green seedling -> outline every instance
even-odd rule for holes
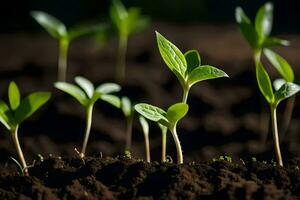
[[[94,25],[80,25],[72,27],[67,30],[67,27],[59,20],[53,16],[42,11],[31,11],[30,13],[33,18],[54,38],[59,41],[59,46],[58,69],[58,76],[57,80],[60,81],[65,82],[67,77],[66,78],[67,70],[67,59],[69,46],[71,42],[79,37],[92,33],[100,32],[104,30],[105,26],[100,24]]]
[[[226,156],[221,156],[218,158],[213,158],[213,162],[222,161],[226,161],[232,163],[232,157],[230,156],[224,155]]]
[[[134,107],[137,112],[146,118],[150,120],[158,123],[163,125],[164,126],[168,127],[174,139],[177,151],[177,160],[178,164],[182,164],[183,162],[183,157],[181,145],[178,137],[177,130],[177,124],[179,121],[181,119],[187,114],[189,106],[185,103],[177,103],[171,106],[165,111],[158,107],[149,104],[143,103],[139,103]]]
[[[102,84],[95,88],[93,84],[87,79],[83,77],[78,76],[75,77],[75,81],[79,86],[70,83],[62,82],[57,82],[54,84],[56,88],[70,95],[76,99],[85,109],[86,113],[86,123],[85,136],[83,142],[82,148],[80,153],[80,157],[84,159],[91,128],[92,120],[92,114],[94,105],[96,101],[100,99],[111,104],[112,105],[120,109],[120,99],[116,96],[109,93],[119,92],[121,88],[118,84],[112,83],[106,83]]]
[[[122,97],[121,100],[121,108],[124,115],[126,119],[126,141],[125,150],[131,151],[132,133],[132,127],[133,123],[134,111],[132,104],[129,98],[127,97]]]
[[[166,153],[167,137],[167,132],[168,128],[167,127],[163,125],[158,123],[158,125],[161,131],[162,135],[162,149],[161,158],[161,162],[166,162]]]
[[[144,117],[140,115],[139,117],[139,121],[143,131],[145,143],[146,160],[147,162],[151,162],[150,150],[149,135],[149,125],[147,121]]]
[[[149,19],[141,15],[140,9],[135,7],[130,8],[127,10],[120,0],[113,0],[110,9],[110,16],[113,23],[117,29],[119,38],[119,43],[117,55],[117,60],[115,71],[115,78],[118,83],[122,83],[125,78],[125,73],[126,59],[127,45],[129,36],[136,32],[143,30],[149,25]]]
[[[32,164],[25,167],[23,167],[21,163],[16,159],[12,157],[10,157],[12,160],[17,166],[19,170],[19,175],[23,176],[27,176],[28,174],[28,169],[34,167],[35,163],[35,159]]]
[[[0,122],[10,131],[19,159],[19,164],[22,168],[23,174],[28,175],[28,167],[21,148],[19,141],[18,134],[18,130],[20,125],[24,120],[28,118],[50,99],[51,93],[47,92],[36,92],[32,93],[23,99],[21,101],[20,91],[16,83],[12,81],[9,85],[8,91],[9,107],[5,102],[0,99]]]
[[[298,85],[290,82],[285,82],[280,86],[279,84],[274,88],[278,90],[273,91],[272,85],[268,74],[261,62],[259,62],[256,67],[256,75],[259,88],[261,92],[267,101],[269,103],[270,107],[272,126],[273,137],[276,154],[277,161],[280,166],[283,166],[283,163],[280,148],[279,137],[277,125],[277,114],[276,109],[278,105],[281,101],[290,97],[299,92],[300,88]]]
[[[208,65],[202,65],[200,56],[197,50],[189,50],[184,54],[173,44],[163,36],[157,32],[156,33],[157,42],[161,56],[168,67],[174,73],[178,79],[183,89],[183,95],[182,102],[186,103],[188,96],[190,90],[193,85],[201,81],[211,79],[219,78],[224,77],[228,77],[228,75],[223,71],[215,67]]]

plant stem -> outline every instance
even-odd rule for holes
[[[65,38],[64,38],[59,41],[59,51],[58,68],[58,81],[60,81],[65,82],[66,80],[67,62],[68,51],[69,45],[69,40]]]
[[[277,161],[280,166],[283,166],[283,164],[280,148],[279,138],[277,124],[277,118],[276,109],[276,105],[272,105],[270,106],[271,112],[272,126],[273,138],[275,149]]]
[[[82,148],[80,155],[81,158],[84,158],[85,156],[86,149],[90,133],[92,121],[92,114],[93,108],[93,104],[91,104],[87,106],[86,111],[86,126],[85,135],[83,143]]]
[[[183,164],[183,157],[181,145],[177,134],[176,128],[176,124],[174,125],[170,128],[170,130],[174,139],[175,145],[176,145],[177,153],[177,163],[179,164]]]
[[[115,76],[116,82],[121,83],[123,83],[125,78],[125,74],[126,56],[127,48],[128,36],[124,36],[120,35],[119,38],[119,43],[117,55],[117,61],[115,71]]]
[[[167,136],[167,132],[162,131],[162,153],[161,162],[165,162],[166,160],[166,146]]]
[[[125,150],[131,151],[129,150],[131,150],[132,136],[132,127],[133,121],[133,117],[132,115],[127,117],[126,118],[126,143]]]
[[[145,146],[146,157],[146,161],[150,163],[151,161],[150,150],[149,135],[148,134],[144,134]]]
[[[20,160],[23,168],[24,169],[24,173],[26,176],[30,174],[28,174],[28,169],[23,153],[19,142],[18,135],[18,124],[16,127],[11,130],[12,136],[13,141],[18,154]]]
[[[184,87],[183,90],[183,95],[182,102],[185,103],[187,102],[187,100],[189,92],[189,87]]]
[[[261,58],[261,51],[262,53],[261,49],[257,50],[254,50],[254,55],[253,53],[254,59],[255,65],[256,65],[260,62]]]
[[[281,129],[281,136],[283,137],[287,130],[289,126],[291,119],[294,107],[295,101],[295,96],[293,96],[287,100],[287,102],[284,112],[283,117],[283,121]]]

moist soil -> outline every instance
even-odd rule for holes
[[[0,98],[7,101],[7,88],[10,80],[17,81],[23,94],[41,90],[51,91],[53,95],[50,101],[19,127],[20,142],[28,163],[39,160],[38,153],[46,158],[43,162],[37,161],[30,171],[31,177],[16,176],[17,168],[9,157],[17,157],[9,133],[0,125],[0,170],[1,176],[0,199],[49,199],[122,198],[126,199],[137,198],[145,199],[149,198],[214,199],[230,199],[239,198],[258,199],[295,198],[300,195],[297,191],[299,186],[298,158],[300,154],[300,101],[296,99],[292,121],[287,131],[280,131],[285,102],[279,106],[278,115],[282,153],[286,168],[276,167],[271,162],[275,159],[269,120],[268,106],[258,90],[253,61],[250,50],[234,25],[182,25],[154,22],[147,31],[133,36],[129,41],[127,58],[126,79],[118,96],[126,95],[135,102],[146,102],[165,108],[181,100],[182,90],[179,83],[163,62],[157,48],[154,31],[157,30],[172,41],[185,52],[190,49],[198,49],[203,64],[210,64],[223,70],[231,77],[200,82],[191,89],[188,101],[190,109],[188,114],[178,125],[178,131],[186,163],[193,163],[180,166],[173,164],[148,163],[116,156],[125,151],[125,120],[121,111],[103,102],[97,102],[94,109],[92,129],[86,155],[97,155],[101,153],[102,157],[88,157],[83,165],[82,160],[73,158],[76,154],[74,148],[80,149],[85,126],[85,118],[84,109],[71,97],[54,88],[52,84],[56,81],[57,67],[57,43],[46,34],[36,33],[13,33],[0,35]],[[73,78],[78,75],[87,76],[95,85],[113,81],[117,42],[116,38],[109,39],[106,43],[99,43],[92,39],[81,38],[71,44],[68,60],[68,81],[73,83]],[[293,34],[275,35],[291,41],[291,47],[275,49],[289,61],[294,68],[298,79],[300,60],[299,54],[300,44],[300,37]],[[143,134],[136,117],[133,128],[133,144],[130,155],[140,160],[145,158]],[[150,123],[150,144],[152,161],[160,161],[161,133],[156,124]],[[175,160],[176,150],[172,137],[168,134],[167,154]],[[238,163],[222,162],[211,162],[213,158],[217,158],[223,155],[229,155]],[[280,76],[263,60],[273,80]],[[254,163],[248,162],[253,156],[258,160]],[[266,164],[259,162],[264,160],[272,164]],[[246,161],[245,166],[240,159]]]

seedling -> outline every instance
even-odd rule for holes
[[[183,94],[182,103],[186,103],[190,89],[193,85],[201,81],[211,79],[219,78],[224,77],[228,77],[228,75],[223,71],[215,67],[208,65],[202,65],[200,56],[197,50],[189,50],[184,54],[173,44],[158,32],[156,32],[156,36],[159,49],[161,55],[164,61],[171,71],[175,74],[179,81],[183,89]]]
[[[125,78],[125,73],[126,57],[127,45],[129,36],[136,32],[140,31],[146,28],[149,24],[149,19],[145,17],[141,16],[140,9],[135,7],[130,8],[127,10],[120,0],[113,0],[110,9],[110,16],[112,21],[116,27],[118,32],[119,38],[119,43],[117,55],[117,61],[115,71],[115,78],[118,83],[122,83]]]
[[[166,162],[166,152],[167,136],[167,132],[168,128],[167,127],[163,125],[158,123],[160,129],[162,134],[162,149],[161,158],[161,162]]]
[[[32,93],[23,99],[21,100],[20,92],[18,87],[16,83],[12,81],[9,85],[8,91],[9,107],[5,102],[0,99],[0,121],[10,132],[20,161],[19,163],[25,175],[28,175],[28,167],[21,148],[18,137],[18,129],[20,125],[24,120],[28,118],[50,99],[51,93],[47,92],[36,92]]]
[[[131,102],[129,98],[127,97],[122,97],[121,100],[121,108],[124,115],[126,119],[126,143],[125,150],[131,151],[132,132],[133,119],[134,115],[134,110]]]
[[[170,131],[171,132],[174,139],[177,151],[177,160],[178,164],[182,164],[183,162],[183,157],[181,145],[178,137],[177,130],[177,124],[179,121],[181,119],[187,114],[189,106],[185,103],[177,103],[171,106],[165,111],[158,107],[148,104],[144,103],[140,103],[136,105],[135,106],[135,110],[146,118],[157,123],[167,127]]]
[[[19,161],[12,157],[10,157],[12,160],[17,166],[19,170],[19,175],[23,176],[27,176],[28,174],[28,169],[33,167],[35,164],[35,159],[32,164],[25,167],[23,167],[21,163]]]
[[[67,29],[65,25],[59,20],[53,16],[42,11],[31,11],[30,13],[32,17],[36,20],[36,22],[40,24],[51,36],[59,41],[59,46],[58,69],[58,81],[60,81],[65,82],[67,77],[66,78],[67,68],[67,59],[69,46],[71,42],[72,41],[77,38],[94,32],[99,32],[103,31],[105,27],[102,25],[80,25],[72,27],[68,30]]]
[[[147,121],[144,117],[140,115],[139,117],[139,121],[143,131],[145,143],[146,160],[147,162],[151,162],[150,150],[149,135],[149,125]]]
[[[113,83],[106,83],[102,84],[95,88],[93,84],[87,79],[80,76],[75,77],[75,81],[79,86],[79,87],[73,84],[64,82],[57,82],[54,84],[56,88],[70,95],[76,99],[85,109],[86,113],[86,123],[85,136],[83,142],[82,148],[80,153],[80,157],[84,159],[91,128],[92,120],[92,114],[94,105],[97,100],[100,99],[111,104],[112,105],[120,109],[120,100],[117,96],[109,94],[120,91],[121,87],[117,84]]]
[[[279,137],[277,125],[277,116],[276,109],[278,105],[281,101],[290,97],[299,92],[300,88],[298,85],[290,82],[287,82],[283,83],[279,89],[274,92],[273,91],[272,85],[268,74],[260,61],[257,65],[256,68],[256,75],[259,88],[261,92],[269,104],[270,106],[272,124],[272,128],[274,144],[275,148],[277,161],[280,166],[283,166],[283,163],[280,148]]]

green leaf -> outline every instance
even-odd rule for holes
[[[288,40],[284,40],[279,38],[273,37],[269,37],[265,39],[263,45],[263,47],[271,47],[279,45],[284,46],[289,46],[290,44],[290,43]]]
[[[180,50],[177,47],[164,37],[158,32],[156,30],[157,45],[158,43],[159,50],[161,55],[163,59],[167,65],[173,72],[176,71],[175,75],[179,78],[178,76],[179,74],[180,78],[185,79],[185,74],[187,69],[187,65],[186,60],[184,56]]]
[[[68,34],[69,39],[70,41],[79,37],[86,36],[84,35],[96,34],[100,32],[104,32],[107,28],[107,25],[103,24],[80,24],[82,25],[78,25],[69,29]]]
[[[115,24],[119,31],[120,35],[126,35],[128,31],[127,30],[126,24],[125,20],[127,19],[128,15],[126,8],[124,6],[121,1],[117,0],[113,0],[110,9],[110,16],[114,24]]]
[[[187,104],[185,103],[177,103],[169,107],[166,114],[167,118],[168,119],[170,123],[175,124],[187,114],[189,108]]]
[[[201,65],[201,59],[199,54],[197,50],[191,50],[187,51],[184,55],[187,63],[187,73],[186,75],[190,74],[193,70]]]
[[[139,16],[138,20],[135,23],[134,30],[131,30],[132,33],[135,33],[143,31],[150,26],[150,19],[147,17],[143,16]]]
[[[292,68],[286,60],[278,54],[273,51],[269,49],[264,49],[264,53],[265,55],[271,63],[277,70],[284,79],[288,82],[294,82],[294,73]]]
[[[96,89],[96,91],[100,93],[105,94],[111,93],[118,92],[121,90],[121,86],[115,83],[106,83],[99,85]]]
[[[0,122],[9,130],[11,129],[12,121],[12,114],[8,106],[4,101],[0,100]]]
[[[283,79],[280,78],[273,81],[273,86],[275,89],[276,92],[278,90],[287,82]]]
[[[237,7],[235,11],[235,15],[237,23],[239,24],[239,28],[242,34],[252,48],[253,49],[255,49],[259,47],[258,35],[250,20],[246,15],[241,7]]]
[[[271,32],[272,28],[273,18],[273,4],[269,2],[268,2],[261,7],[257,13],[255,20],[255,28],[261,39],[263,40],[269,36]]]
[[[20,93],[19,89],[17,85],[13,80],[12,82],[10,82],[8,90],[8,94],[10,106],[12,110],[16,110],[18,107],[20,103]]]
[[[149,125],[146,119],[141,115],[139,117],[139,121],[143,131],[144,135],[149,135]]]
[[[130,99],[127,97],[122,97],[121,100],[121,108],[123,112],[123,114],[127,117],[131,116],[132,112],[132,105]]]
[[[196,83],[200,81],[211,79],[219,78],[224,77],[229,77],[225,72],[215,67],[207,65],[203,65],[196,68],[189,74],[188,79],[188,83],[190,87]]]
[[[114,106],[118,108],[120,108],[121,104],[120,98],[114,95],[106,94],[104,94],[100,96],[100,100],[101,99],[104,101],[109,103]]]
[[[127,34],[128,35],[134,32],[135,30],[136,25],[139,20],[140,16],[141,17],[140,13],[140,9],[136,7],[133,7],[128,9],[128,15],[126,20],[126,24]]]
[[[15,119],[17,124],[19,124],[23,121],[29,117],[43,105],[50,99],[51,95],[51,93],[49,92],[36,92],[34,93],[33,93],[24,98],[21,102],[15,113]]]
[[[290,82],[286,82],[285,84],[281,86],[281,87],[275,94],[275,103],[278,105],[279,102],[294,95],[295,94],[300,91],[300,86],[296,84]]]
[[[56,88],[65,92],[74,97],[81,105],[86,106],[87,102],[88,104],[88,99],[86,94],[77,86],[69,83],[63,82],[56,82],[54,85]]]
[[[93,83],[87,79],[83,77],[79,76],[76,76],[78,77],[75,77],[75,81],[85,92],[90,99],[93,97],[94,91],[95,90],[94,87]]]
[[[162,124],[166,126],[168,126],[168,120],[166,117],[166,112],[160,108],[149,104],[143,103],[138,103],[140,104],[136,104],[134,107],[137,112],[146,118],[152,121],[161,123]]]
[[[264,68],[261,62],[259,62],[256,67],[256,76],[259,87],[259,88],[261,92],[265,98],[269,103],[273,103],[274,99],[274,95],[270,79],[268,74]]]
[[[44,12],[40,11],[31,11],[31,15],[46,31],[52,36],[57,39],[61,39],[63,37],[67,37],[67,31],[65,25],[60,21],[56,18]]]

